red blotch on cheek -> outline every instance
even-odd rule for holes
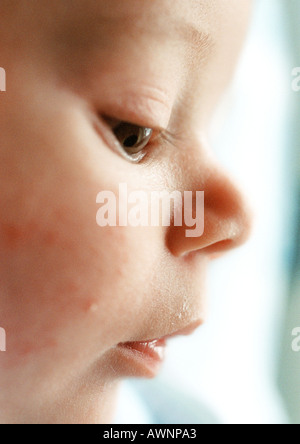
[[[46,232],[44,236],[44,240],[45,244],[50,246],[58,243],[58,237],[57,233],[53,232]]]
[[[52,230],[46,229],[37,223],[32,222],[22,226],[15,224],[0,224],[0,240],[5,248],[12,250],[17,249],[35,240],[46,246],[53,247],[51,246],[61,245],[68,246],[66,241],[61,240],[61,235],[56,229]]]
[[[36,343],[26,342],[20,343],[20,344],[17,351],[20,357],[25,357],[29,356],[33,354],[37,354],[45,350],[51,349],[57,347],[57,342],[53,339],[49,339],[45,340],[41,343]]]
[[[38,229],[37,224],[31,223],[24,226],[20,226],[11,224],[1,224],[0,229],[0,235],[3,240],[5,246],[11,249],[17,248],[33,237],[36,233]]]

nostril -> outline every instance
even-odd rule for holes
[[[230,239],[227,239],[222,241],[211,244],[208,245],[208,246],[201,249],[191,251],[184,254],[183,256],[187,257],[191,257],[198,253],[199,251],[207,256],[209,260],[214,260],[219,258],[226,254],[226,252],[234,248],[234,241]]]
[[[234,246],[234,241],[231,239],[227,239],[215,243],[206,247],[204,250],[208,255],[213,255],[213,259],[215,257],[218,257],[228,250],[231,250]]]

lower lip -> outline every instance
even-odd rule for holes
[[[146,342],[129,342],[121,344],[117,347],[123,356],[122,356],[125,360],[129,360],[133,370],[134,376],[150,377],[155,377],[158,373],[162,365],[164,359],[166,344],[166,340],[162,339]]]

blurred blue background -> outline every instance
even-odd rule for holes
[[[300,163],[298,147],[300,139],[300,93],[292,90],[292,69],[300,64],[300,0],[257,0],[247,41],[233,84],[217,114],[212,130],[213,145],[220,162],[236,180],[250,201],[255,215],[253,234],[247,245],[212,264],[208,285],[210,308],[207,323],[190,338],[181,338],[171,341],[167,358],[162,374],[154,381],[131,381],[124,384],[120,395],[116,423],[174,423],[273,424],[300,423],[300,354],[291,350],[293,328],[300,327],[300,269],[299,241]]]

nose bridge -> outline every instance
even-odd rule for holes
[[[202,236],[189,239],[186,235],[186,227],[174,227],[170,233],[169,240],[169,244],[175,254],[180,256],[197,250],[210,254],[220,253],[238,246],[244,243],[247,239],[251,230],[252,222],[252,214],[246,201],[245,198],[239,188],[224,170],[211,158],[201,159],[198,163],[195,158],[195,161],[189,168],[189,175],[186,179],[185,184],[185,188],[193,191],[204,191],[204,231]]]

